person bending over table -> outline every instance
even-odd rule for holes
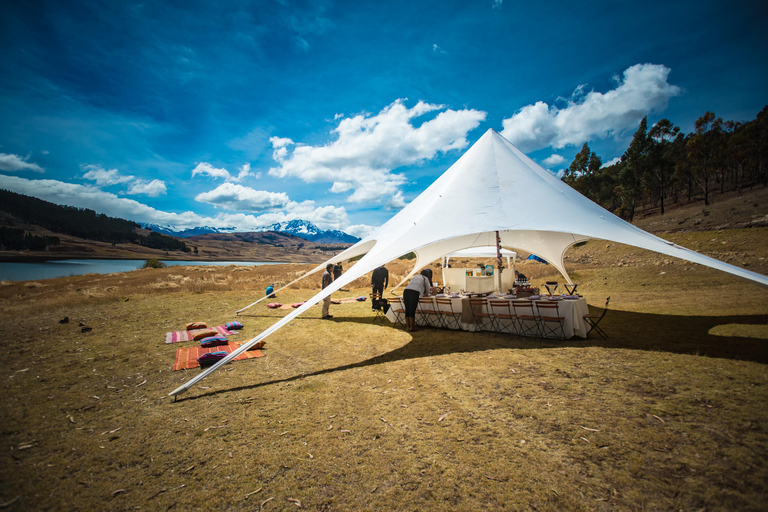
[[[415,326],[415,313],[421,296],[429,297],[431,290],[430,281],[428,277],[429,272],[425,268],[420,274],[414,277],[404,291],[403,296],[403,300],[405,309],[406,327],[407,332],[412,332],[417,330]]]

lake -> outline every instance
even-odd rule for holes
[[[15,262],[0,262],[0,281],[19,281],[47,279],[92,273],[105,274],[131,271],[142,267],[146,260],[66,259],[68,260],[54,260],[42,262],[23,263]],[[256,262],[222,261],[209,262],[176,260],[162,262],[169,266],[194,265],[212,265],[217,266],[236,265],[247,266],[281,264],[277,262]]]

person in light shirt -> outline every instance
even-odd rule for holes
[[[405,289],[403,295],[403,300],[405,309],[406,327],[407,332],[413,332],[417,330],[415,326],[415,313],[419,300],[420,296],[429,297],[431,294],[431,284],[428,276],[429,272],[425,269],[418,275],[414,276],[410,283]]]

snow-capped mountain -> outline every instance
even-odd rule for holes
[[[294,220],[280,223],[253,230],[258,232],[273,231],[287,233],[313,242],[324,243],[355,243],[361,239],[338,230],[321,230],[311,222],[303,220]],[[188,238],[197,235],[212,233],[234,233],[238,232],[236,228],[220,228],[205,226],[182,230],[176,229],[172,226],[161,226],[154,224],[147,224],[142,227],[161,233],[182,238]]]

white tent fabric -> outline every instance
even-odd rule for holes
[[[492,247],[474,247],[454,252],[454,253],[447,255],[443,258],[446,262],[450,260],[450,258],[497,258],[497,250],[495,246]],[[507,258],[508,263],[511,257],[512,258],[516,257],[516,252],[501,248],[501,256]]]
[[[421,194],[376,231],[329,261],[336,262],[363,255],[361,259],[330,285],[266,330],[208,369],[173,391],[171,395],[183,393],[193,385],[279,329],[327,296],[381,265],[410,252],[417,254],[411,276],[430,263],[456,251],[473,247],[496,245],[496,231],[500,233],[501,246],[536,254],[550,263],[571,283],[563,263],[565,251],[573,244],[591,239],[604,239],[653,251],[721,270],[768,287],[768,277],[703,255],[652,235],[622,220],[581,195],[534,162],[492,129],[486,132],[464,155]],[[321,264],[307,274],[312,274],[325,268]]]

